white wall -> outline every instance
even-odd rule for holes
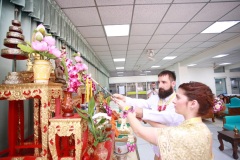
[[[230,78],[240,78],[240,72],[229,72],[229,70],[226,70],[225,73],[214,73],[214,71],[212,67],[206,68],[193,68],[181,66],[177,64],[167,69],[170,69],[168,70],[175,71],[177,79],[176,87],[177,89],[180,84],[185,83],[191,81],[195,81],[204,83],[210,87],[214,94],[216,94],[215,78],[226,78],[226,82],[227,92],[228,94],[232,94]],[[158,76],[156,75],[153,75],[149,76],[139,76],[119,77],[113,77],[109,78],[109,84],[122,83],[142,82],[145,82],[158,81]]]
[[[140,82],[147,82],[158,81],[158,76],[156,75],[150,75],[148,76],[136,76],[120,77],[110,77],[109,80],[109,84],[121,83],[125,83]]]

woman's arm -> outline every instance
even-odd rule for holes
[[[157,145],[157,128],[149,127],[142,126],[142,125],[139,121],[135,116],[135,113],[133,113],[129,112],[127,116],[128,120],[133,131],[136,135],[151,143],[155,145]]]
[[[167,127],[167,126],[160,123],[155,122],[147,120],[145,120],[143,121],[149,124],[153,127],[162,128]]]

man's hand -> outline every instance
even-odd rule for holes
[[[117,99],[118,100],[122,100],[120,101],[126,102],[126,97],[120,94],[113,94],[113,98]]]
[[[143,109],[141,108],[136,107],[135,110],[137,119],[138,118],[142,118],[143,116]]]
[[[123,108],[127,106],[125,102],[121,100],[114,98],[114,101],[122,111],[123,110],[125,109]]]

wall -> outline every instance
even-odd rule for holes
[[[226,70],[225,73],[214,73],[213,69],[212,67],[206,68],[193,68],[180,66],[179,64],[175,64],[175,65],[169,68],[168,69],[175,72],[177,79],[176,84],[176,88],[182,83],[184,83],[192,81],[196,81],[201,82],[209,86],[212,90],[214,94],[216,93],[215,78],[226,78],[227,92],[228,94],[232,94],[230,78],[235,78],[239,77],[240,79],[240,72],[229,72],[229,70]],[[150,76],[138,76],[118,77],[111,77],[109,78],[109,82],[110,84],[121,83],[142,82],[158,81],[157,75],[152,75]]]
[[[158,76],[156,75],[152,75],[150,76],[136,76],[120,77],[110,77],[109,80],[109,84],[120,83],[124,83],[139,82],[147,82],[158,81]]]

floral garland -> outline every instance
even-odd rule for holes
[[[134,152],[136,149],[136,144],[135,142],[133,133],[130,133],[128,136],[127,147],[129,152]],[[125,106],[123,111],[122,112],[122,116],[120,116],[124,119],[126,118],[129,112],[133,113],[134,111],[133,107],[131,106],[132,107],[128,106]]]

